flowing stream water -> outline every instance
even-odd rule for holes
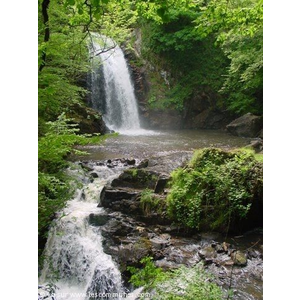
[[[39,279],[41,297],[47,294],[45,288],[49,282],[55,282],[56,287],[56,294],[55,299],[101,299],[93,296],[105,293],[123,293],[125,290],[122,283],[122,278],[118,267],[110,255],[106,254],[103,249],[103,239],[100,228],[89,223],[89,215],[94,214],[106,214],[105,209],[98,206],[101,190],[124,170],[124,165],[111,168],[97,162],[111,159],[132,157],[136,159],[148,158],[153,156],[166,158],[164,163],[171,166],[185,155],[191,156],[194,149],[209,147],[232,148],[243,147],[249,143],[249,139],[234,137],[222,131],[210,130],[158,131],[141,130],[136,99],[127,64],[122,50],[110,39],[97,36],[91,48],[91,52],[97,57],[93,60],[94,68],[90,78],[91,97],[90,101],[92,106],[103,113],[104,119],[109,128],[120,132],[119,136],[108,139],[104,145],[96,146],[86,146],[85,150],[91,155],[83,158],[75,157],[74,160],[84,159],[93,162],[93,171],[98,174],[92,182],[77,169],[68,171],[77,176],[81,180],[82,188],[78,189],[74,198],[69,200],[65,208],[59,213],[50,230],[44,253],[46,260]],[[101,66],[96,60],[101,61]],[[131,299],[136,299],[133,295]]]
[[[98,214],[105,213],[103,208],[97,207],[99,201],[100,193],[104,186],[114,178],[121,172],[121,168],[110,169],[105,166],[95,166],[95,171],[100,173],[102,178],[96,178],[91,184],[86,177],[81,178],[82,184],[84,185],[82,189],[78,189],[74,198],[68,202],[66,208],[59,213],[49,233],[44,253],[46,258],[44,267],[40,277],[40,284],[43,285],[53,281],[58,288],[56,292],[56,299],[87,299],[90,295],[110,293],[123,293],[121,275],[116,265],[110,256],[104,253],[102,245],[102,238],[101,233],[98,228],[90,225],[88,221],[90,214],[94,213]],[[78,176],[76,169],[68,171]]]

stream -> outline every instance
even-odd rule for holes
[[[48,282],[55,282],[56,288],[56,299],[103,299],[92,296],[115,293],[115,299],[122,299],[122,293],[134,292],[124,281],[119,260],[120,252],[114,254],[112,250],[115,246],[108,247],[109,240],[116,237],[107,238],[103,232],[110,232],[114,235],[114,220],[133,227],[147,227],[150,235],[157,231],[157,226],[149,226],[130,218],[125,214],[119,214],[98,206],[101,190],[106,186],[124,170],[132,166],[128,164],[128,160],[134,160],[134,164],[138,165],[143,159],[148,158],[149,162],[148,168],[153,171],[164,172],[170,172],[191,158],[194,149],[206,147],[217,147],[228,149],[245,146],[249,143],[248,139],[233,137],[222,131],[142,131],[142,136],[137,133],[130,135],[121,135],[108,138],[102,146],[86,146],[82,148],[90,154],[82,157],[73,157],[75,167],[67,171],[75,176],[83,186],[77,190],[75,197],[68,202],[66,207],[63,211],[59,212],[50,232],[44,253],[48,259],[41,273],[40,280],[40,286],[45,287]],[[251,248],[259,239],[260,242],[253,247],[257,255],[249,261],[245,268],[233,268],[217,262],[207,266],[208,270],[216,276],[216,282],[226,290],[230,284],[235,293],[234,299],[244,299],[249,300],[262,299],[262,261],[259,248],[262,243],[262,234],[257,231],[241,237],[223,237],[217,234],[204,233],[193,237],[184,237],[171,233],[171,242],[170,253],[166,254],[167,259],[159,260],[157,264],[163,267],[169,264],[176,266],[176,262],[185,262],[189,267],[202,260],[198,254],[200,250],[214,243],[226,241],[241,249]],[[91,216],[110,217],[110,222],[103,227],[91,222]],[[125,232],[126,237],[122,240],[120,248],[124,245],[136,242],[131,233]],[[221,254],[218,259],[226,259],[226,254]],[[43,288],[40,291],[41,295],[45,295]],[[167,261],[169,256],[175,260]],[[231,272],[234,276],[230,283]],[[162,226],[161,233],[165,232]],[[92,177],[92,173],[98,174]]]
[[[89,153],[88,160],[98,160],[113,159],[123,157],[131,157],[141,159],[148,158],[152,156],[164,156],[179,152],[183,152],[192,153],[194,150],[209,147],[215,147],[225,149],[230,149],[243,147],[249,144],[250,139],[233,136],[223,131],[217,130],[183,130],[163,131],[145,130],[141,129],[121,134],[117,137],[112,137],[107,140],[105,144],[98,146],[83,147]]]

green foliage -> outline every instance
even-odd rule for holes
[[[157,79],[151,82],[151,91],[149,102],[151,108],[175,108],[181,111],[188,104],[194,92],[203,91],[219,95],[217,106],[237,114],[250,113],[262,114],[263,67],[262,44],[262,21],[263,13],[261,0],[234,1],[220,0],[211,1],[187,1],[185,5],[178,3],[171,7],[166,8],[164,21],[159,21],[154,18],[147,18],[146,22],[141,22],[143,42],[143,56],[157,69],[170,71],[169,86],[164,85],[161,76],[155,75]]]
[[[178,7],[177,9],[171,8],[173,9],[168,10],[168,20],[162,24],[152,23],[148,23],[144,24],[151,30],[151,35],[148,37],[146,37],[148,43],[156,46],[152,48],[156,53],[161,53],[171,51],[178,51],[180,52],[192,49],[195,41],[201,41],[201,37],[194,29],[193,21],[199,16],[199,12],[191,9],[186,9],[183,7]]]
[[[138,169],[134,168],[130,169],[128,169],[127,172],[131,174],[131,176],[135,178],[136,177],[138,176]]]
[[[131,277],[129,281],[131,283],[136,287],[144,286],[148,288],[152,287],[159,282],[166,279],[167,277],[166,275],[161,268],[158,268],[154,265],[152,257],[145,257],[140,261],[143,266],[143,268],[142,269],[138,269],[130,266],[126,269],[131,273]]]
[[[256,160],[254,155],[248,151],[239,150],[241,151],[228,152],[213,148],[211,149],[205,149],[196,151],[190,163],[186,168],[179,168],[172,173],[172,177],[171,190],[167,198],[169,215],[176,221],[189,228],[218,230],[227,231],[228,229],[246,218],[252,204],[261,197],[262,189],[262,163]]]
[[[70,20],[73,15],[72,10],[63,6],[60,1],[50,1],[48,12],[49,20],[50,39],[46,44],[43,40],[44,26],[41,22],[42,18],[39,18],[39,59],[41,60],[42,54],[46,53],[46,61],[45,66],[39,74],[39,117],[47,121],[53,121],[63,112],[68,112],[72,107],[72,105],[80,103],[82,98],[86,92],[83,88],[78,86],[77,81],[89,70],[88,51],[85,42],[83,42],[84,34],[79,26],[70,26]]]
[[[141,202],[141,207],[143,211],[146,216],[150,215],[150,213],[154,210],[161,210],[159,209],[160,203],[160,198],[156,197],[158,196],[154,194],[152,190],[148,189],[146,189],[141,193],[140,204]]]
[[[81,153],[73,148],[74,145],[79,144],[85,143],[85,137],[76,134],[79,130],[76,124],[72,124],[70,123],[72,120],[66,118],[64,113],[59,116],[57,120],[53,122],[47,122],[48,128],[47,133],[41,138],[40,138],[38,146],[39,146],[39,170],[43,172],[52,173],[56,172],[67,165],[66,158],[68,154],[73,153]]]
[[[216,41],[220,46],[230,61],[227,74],[221,92],[228,96],[227,104],[229,109],[238,113],[252,112],[257,113],[262,113],[263,64],[263,0],[252,0],[242,1],[236,0],[232,1],[222,0],[211,0],[206,6],[202,7],[202,12],[199,17],[195,20],[197,24],[196,28],[201,36],[205,37],[211,34],[215,35]]]
[[[152,295],[152,299],[159,300],[182,299],[195,300],[193,299],[206,300],[221,300],[223,295],[221,288],[212,282],[212,277],[206,272],[201,264],[199,264],[191,268],[182,267],[176,270],[164,272],[162,269],[155,266],[151,257],[146,257],[141,260],[143,267],[141,270],[134,267],[128,267],[128,269],[132,275],[130,281],[135,287],[144,286],[145,291],[151,291]]]
[[[245,147],[240,149],[243,150],[245,152],[251,154],[249,155],[253,155],[256,160],[260,162],[263,162],[263,154],[261,153],[256,153],[255,150],[254,151],[252,147]]]
[[[203,300],[219,300],[224,299],[224,295],[221,288],[217,286],[218,285],[213,282],[213,278],[206,272],[201,264],[198,264],[191,268],[182,267],[174,271],[170,274],[169,279],[163,282],[157,284],[155,290],[153,299],[160,300],[176,300],[183,299],[192,300],[196,299]]]
[[[57,120],[53,122],[47,122],[47,133],[39,141],[39,157],[38,155],[39,163],[39,232],[42,233],[46,231],[56,211],[62,208],[74,191],[70,183],[71,179],[63,172],[63,168],[67,167],[68,163],[65,159],[69,153],[78,153],[82,154],[84,152],[76,151],[73,147],[73,145],[86,143],[86,140],[84,136],[77,135],[78,130],[74,124],[70,124],[71,120],[67,119],[64,113],[59,116]]]
[[[39,215],[38,224],[38,228],[40,236],[46,235],[49,226],[57,211],[64,207],[66,201],[73,195],[74,189],[72,189],[71,180],[67,175],[61,172],[51,175],[43,172],[38,172],[38,217]]]
[[[179,111],[183,111],[194,93],[201,91],[210,92],[216,94],[222,87],[224,80],[223,76],[228,62],[225,56],[219,47],[215,45],[212,38],[208,37],[204,39],[195,31],[193,21],[197,14],[192,11],[178,11],[176,17],[174,11],[174,20],[166,24],[146,23],[142,23],[142,34],[143,38],[142,51],[143,57],[150,61],[153,66],[150,73],[150,82],[151,86],[148,101],[150,108],[157,108],[161,109],[174,108]],[[162,80],[161,70],[168,70],[168,78],[169,84]],[[179,39],[173,40],[174,36],[180,35],[181,30],[190,32],[189,35],[184,34],[182,40]],[[188,42],[184,40],[188,35],[189,39]]]

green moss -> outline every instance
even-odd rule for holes
[[[127,173],[129,173],[133,176],[132,177],[136,178],[138,175],[138,170],[136,168],[132,168],[132,169],[127,170]]]

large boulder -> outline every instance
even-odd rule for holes
[[[170,241],[171,237],[169,234],[162,234],[159,236],[154,236],[154,237],[150,239],[151,246],[156,250],[161,250],[165,248],[170,245]]]
[[[243,116],[236,119],[226,126],[227,130],[232,134],[237,136],[246,137],[257,137],[261,130],[263,126],[263,120],[261,116],[257,116],[252,114],[253,113],[248,113],[244,115]]]

